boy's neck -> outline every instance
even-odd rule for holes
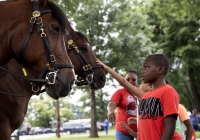
[[[157,80],[157,81],[153,83],[153,89],[155,89],[164,85],[165,83],[166,85],[165,79],[161,79],[163,80]]]

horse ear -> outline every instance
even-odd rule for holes
[[[44,6],[47,4],[48,0],[39,0],[39,3]]]

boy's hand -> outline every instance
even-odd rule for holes
[[[107,70],[107,66],[98,59],[96,59],[96,62],[97,64],[102,66],[103,68],[103,69]]]

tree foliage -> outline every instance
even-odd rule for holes
[[[153,41],[158,43],[157,50],[161,50],[170,58],[172,66],[170,72],[168,76],[170,82],[178,91],[181,98],[181,103],[187,106],[187,108],[191,110],[194,107],[200,109],[198,101],[200,95],[198,83],[200,82],[200,76],[199,72],[200,67],[199,50],[200,50],[198,37],[200,33],[199,30],[199,24],[200,14],[199,16],[200,9],[198,8],[200,3],[196,0],[192,1],[181,0],[175,1],[177,0],[163,1],[155,0],[146,6],[146,12],[149,16],[149,24],[153,25],[156,27],[154,31],[154,35],[155,35],[152,39]]]

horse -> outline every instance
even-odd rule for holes
[[[0,82],[3,84],[0,84],[0,102],[5,106],[0,106],[0,122],[1,120],[0,129],[0,139],[6,139],[10,138],[10,134],[21,125],[23,121],[27,111],[28,103],[30,99],[34,93],[31,89],[31,85],[24,79],[16,76],[6,71],[0,70]],[[84,82],[80,81],[76,83],[80,86],[87,83],[95,86],[89,86],[93,89],[97,89],[102,88],[105,84],[105,76],[104,71],[101,66],[97,66],[95,61],[96,59],[88,40],[82,33],[73,31],[73,35],[68,35],[66,39],[66,46],[67,50],[70,55],[69,56],[73,63],[76,75],[77,75],[83,79],[87,76],[88,72],[84,70],[82,63],[84,62],[88,62],[94,70],[93,75],[90,80],[86,78]],[[17,75],[22,75],[23,73],[21,70],[22,66],[14,59],[13,59],[4,66],[4,68],[10,71],[14,71]],[[77,58],[80,58],[76,56],[76,51],[71,52],[73,47],[80,51],[81,55],[80,60]],[[73,44],[71,38],[74,38]],[[89,72],[90,72],[92,71],[91,67]],[[14,85],[15,89],[13,87]],[[3,134],[5,135],[1,136]]]
[[[40,92],[44,84],[48,95],[54,99],[67,96],[71,90],[74,83],[75,77],[73,66],[66,52],[65,39],[64,39],[67,33],[66,30],[67,26],[66,25],[67,19],[65,15],[58,6],[51,2],[47,0],[15,0],[11,1],[6,1],[0,2],[0,59],[0,66],[4,65],[13,58],[19,63],[23,66],[23,75],[19,75],[15,73],[9,72],[20,78],[26,79],[26,82],[30,83],[32,91],[36,93]],[[0,67],[2,70],[6,70]]]
[[[0,84],[0,103],[5,106],[0,106],[0,122],[1,120],[0,127],[0,139],[2,139],[6,140],[10,138],[11,133],[21,125],[23,121],[27,111],[28,105],[28,103],[30,99],[34,93],[31,89],[31,85],[27,83],[28,82],[24,79],[20,78],[6,71],[0,70],[0,82],[3,84]],[[102,87],[105,83],[105,75],[103,70],[102,67],[96,66],[96,61],[95,63],[96,58],[87,39],[82,33],[78,32],[74,32],[76,36],[73,45],[77,47],[76,49],[81,51],[83,59],[91,65],[91,67],[95,67],[97,74],[94,74],[93,79],[91,85],[94,84],[94,89],[97,89]],[[73,48],[69,48],[71,44],[70,43],[73,40],[66,38],[66,44],[68,43],[66,46],[68,50],[69,55],[75,68],[75,73],[80,77],[84,78],[86,73],[86,77],[88,72],[80,72],[84,70],[82,70],[82,65],[75,53],[69,52]],[[21,71],[22,65],[18,64],[18,63],[15,59],[11,59],[4,67],[4,68],[10,71],[14,71],[16,74],[21,75],[24,73]],[[99,81],[99,85],[98,83],[98,79],[99,75],[101,79]],[[82,85],[78,82],[78,87]],[[89,82],[87,80],[84,84],[84,85]],[[67,35],[73,38],[75,36]],[[11,87],[15,86],[15,89]],[[86,48],[81,48],[81,47],[85,47]],[[91,88],[93,88],[92,85]]]

